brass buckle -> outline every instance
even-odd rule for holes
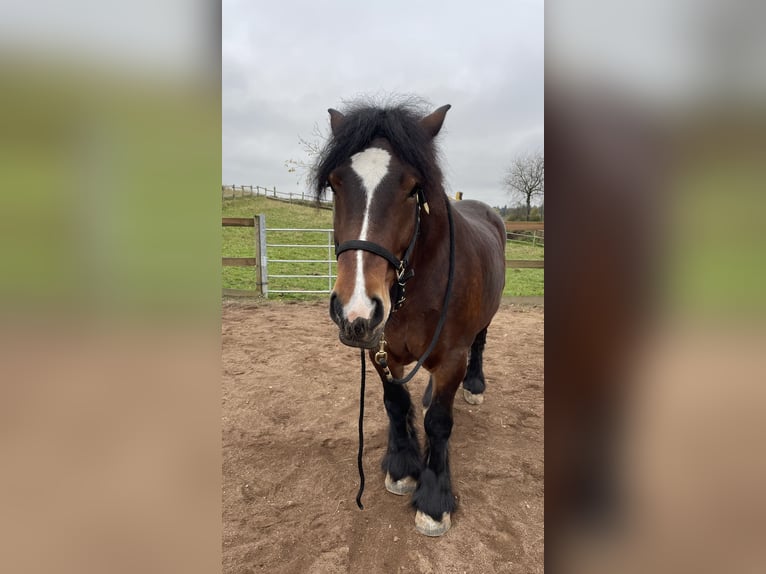
[[[392,383],[393,379],[393,376],[388,366],[387,361],[387,352],[385,351],[385,347],[386,343],[384,338],[381,337],[379,350],[375,353],[375,361],[382,369],[387,381]]]
[[[385,350],[385,340],[381,337],[379,350],[375,353],[375,361],[380,365],[385,368],[387,364],[387,353]]]

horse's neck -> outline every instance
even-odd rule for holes
[[[438,273],[443,269],[445,278],[449,260],[449,224],[447,210],[445,202],[450,200],[445,196],[437,198],[432,207],[430,207],[431,212],[426,214],[424,210],[421,214],[421,235],[417,242],[412,262],[412,266],[416,273],[427,274]]]

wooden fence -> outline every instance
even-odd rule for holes
[[[257,290],[223,289],[223,296],[247,297],[268,295],[268,262],[265,251],[262,246],[266,246],[266,228],[265,215],[261,214],[250,218],[222,218],[222,227],[254,227],[254,249],[255,257],[222,257],[222,266],[241,266],[254,267]]]
[[[248,185],[222,185],[222,199],[229,199],[260,196],[293,204],[302,204],[306,205],[317,206],[322,209],[332,209],[332,202],[325,199],[320,199],[318,205],[312,194],[292,192],[282,192],[277,190],[275,186],[270,189],[265,187]]]
[[[532,231],[536,233],[538,231],[544,231],[544,222],[519,221],[521,222],[506,222],[506,235],[507,239],[511,239],[513,232],[520,231]],[[544,269],[544,260],[506,260],[506,268],[533,268]]]

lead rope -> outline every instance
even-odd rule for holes
[[[365,384],[365,372],[366,366],[365,353],[365,349],[361,349],[360,355],[361,359],[361,379],[360,402],[360,408],[358,426],[359,437],[358,460],[358,469],[360,477],[360,484],[356,499],[357,506],[362,510],[364,509],[361,499],[364,489],[365,483],[365,479],[363,467],[363,426],[364,406]]]
[[[427,358],[435,346],[445,322],[447,313],[447,307],[450,300],[454,275],[454,234],[452,214],[448,198],[446,205],[448,215],[450,250],[448,280],[443,302],[443,306],[439,321],[430,345],[411,372],[402,379],[393,378],[386,362],[385,342],[381,338],[381,348],[376,355],[376,359],[383,368],[388,382],[403,385],[410,381]],[[366,360],[365,355],[365,349],[361,349],[360,354],[361,361],[360,409],[358,425],[359,439],[358,457],[357,461],[360,480],[360,484],[356,499],[357,506],[362,510],[364,509],[361,499],[364,490],[365,480],[363,465],[363,427],[364,405]]]

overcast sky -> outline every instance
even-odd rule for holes
[[[254,2],[246,0],[223,0],[223,184],[274,186],[281,191],[305,191],[305,182],[285,168],[285,159],[309,160],[298,141],[299,136],[311,140],[314,123],[326,132],[329,125],[327,110],[359,95],[416,94],[436,106],[452,104],[439,140],[447,192],[463,191],[464,196],[496,205],[512,203],[500,180],[514,155],[543,148],[543,97],[544,29],[542,0],[419,2],[415,0],[357,1],[294,1]]]

